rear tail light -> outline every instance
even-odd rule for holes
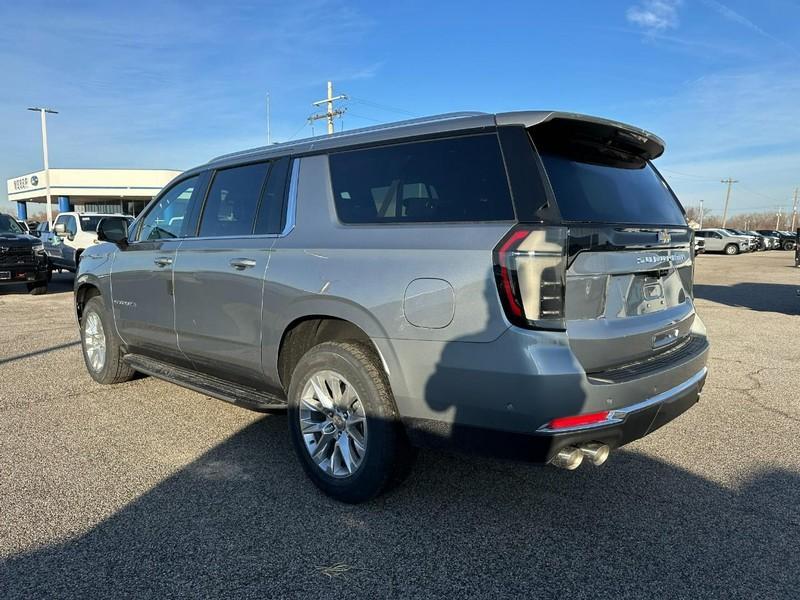
[[[538,227],[518,226],[506,235],[496,247],[494,253],[494,266],[496,282],[505,313],[510,322],[520,327],[565,330],[564,316],[567,230],[561,227]]]

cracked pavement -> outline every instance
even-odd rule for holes
[[[800,378],[800,296],[800,275],[787,251],[730,257],[710,255],[697,258],[697,307],[711,337],[710,377],[699,405],[652,435],[615,452],[605,466],[571,472],[439,452],[422,452],[406,485],[370,504],[349,507],[327,499],[307,482],[290,448],[283,415],[258,415],[148,377],[112,387],[96,386],[86,374],[70,309],[72,277],[58,274],[51,294],[40,297],[0,290],[0,598],[134,597],[139,598],[197,597],[536,598],[793,598],[800,587]]]

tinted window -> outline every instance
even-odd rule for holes
[[[494,134],[489,134],[402,144],[332,154],[329,158],[336,210],[341,221],[346,223],[441,222],[514,220],[514,213],[497,138]]]
[[[260,163],[216,171],[203,212],[199,235],[205,237],[248,235],[252,233],[260,195],[268,169],[269,163]]]
[[[667,187],[649,163],[644,161],[632,161],[628,163],[622,160],[605,163],[599,158],[597,162],[585,162],[562,155],[543,152],[541,156],[562,216],[565,221],[665,225],[685,225],[686,221],[676,201]]]
[[[282,228],[282,217],[284,201],[289,175],[290,158],[284,157],[272,163],[267,182],[262,196],[254,233],[259,234],[273,234],[280,233]]]
[[[138,240],[149,240],[179,237],[183,231],[184,221],[193,195],[198,185],[199,177],[195,176],[177,183],[160,197],[157,203],[143,218]]]

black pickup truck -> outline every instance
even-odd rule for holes
[[[46,294],[50,270],[48,266],[48,259],[43,247],[42,241],[24,232],[13,218],[5,214],[0,214],[0,285],[13,283],[26,284],[29,292],[33,295]]]

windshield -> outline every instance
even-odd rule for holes
[[[5,233],[20,234],[24,233],[16,221],[16,220],[5,214],[0,214],[0,233]]]
[[[96,232],[99,222],[103,219],[105,215],[80,215],[81,228],[83,231],[87,231]]]

